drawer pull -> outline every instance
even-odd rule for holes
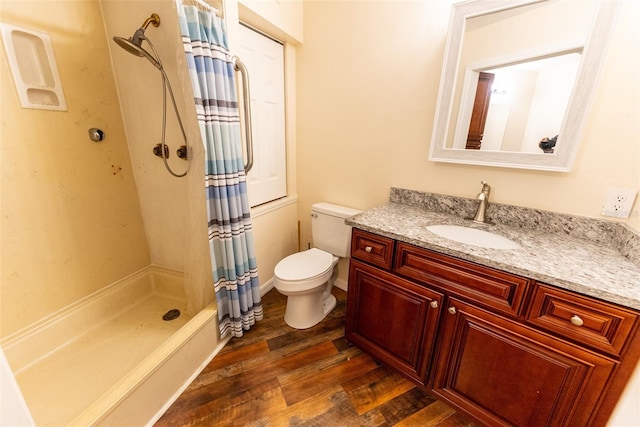
[[[436,301],[431,301],[430,303],[430,307],[434,309],[438,308],[438,302]]]
[[[573,315],[570,320],[573,325],[578,326],[582,326],[584,323],[582,318],[577,315]]]
[[[456,314],[457,311],[455,307],[452,306],[448,308],[448,309],[449,314],[453,314],[452,315]]]
[[[372,252],[372,247],[370,246],[366,246],[365,248],[365,252],[370,253]]]

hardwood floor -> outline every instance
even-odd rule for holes
[[[289,328],[283,321],[286,299],[274,289],[263,297],[264,318],[241,338],[231,340],[165,413],[155,426],[403,426],[474,427],[473,422],[441,402],[430,397],[407,380],[374,360],[368,355],[348,343],[344,337],[344,324],[346,305],[346,293],[338,289],[333,289],[338,301],[337,308],[315,327],[302,331]]]

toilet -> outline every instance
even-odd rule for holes
[[[290,326],[297,329],[307,329],[319,323],[336,306],[336,298],[330,293],[338,274],[338,262],[340,257],[348,257],[350,252],[351,232],[351,227],[344,223],[344,219],[362,212],[355,209],[328,203],[317,203],[311,206],[313,248],[286,257],[277,264],[274,271],[275,288],[287,298],[284,320]]]

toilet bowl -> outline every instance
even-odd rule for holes
[[[336,304],[336,298],[330,292],[337,275],[337,265],[339,258],[329,253],[316,248],[312,248],[306,251],[293,254],[280,261],[276,266],[274,271],[275,289],[288,298],[284,318],[285,322],[290,326],[297,329],[306,329],[315,325],[325,318],[328,313],[332,311]]]
[[[313,204],[311,211],[312,233],[314,248],[287,256],[277,264],[274,270],[274,282],[276,290],[287,297],[287,302],[284,320],[290,326],[297,329],[307,329],[319,323],[336,305],[336,298],[330,293],[338,274],[338,262],[341,257],[347,258],[350,253],[351,227],[345,224],[345,219],[362,211],[350,208],[323,202]]]

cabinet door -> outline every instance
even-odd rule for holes
[[[395,368],[405,375],[424,385],[427,379],[427,373],[431,359],[443,298],[442,294],[436,292],[396,277],[384,271],[352,259],[350,269],[345,333],[348,340],[364,350],[379,360]]]
[[[487,425],[546,426],[588,426],[595,411],[599,397],[616,362],[592,352],[553,339],[513,321],[497,316],[458,300],[449,299],[443,321],[442,345],[434,375],[434,392],[445,400],[462,409]]]

